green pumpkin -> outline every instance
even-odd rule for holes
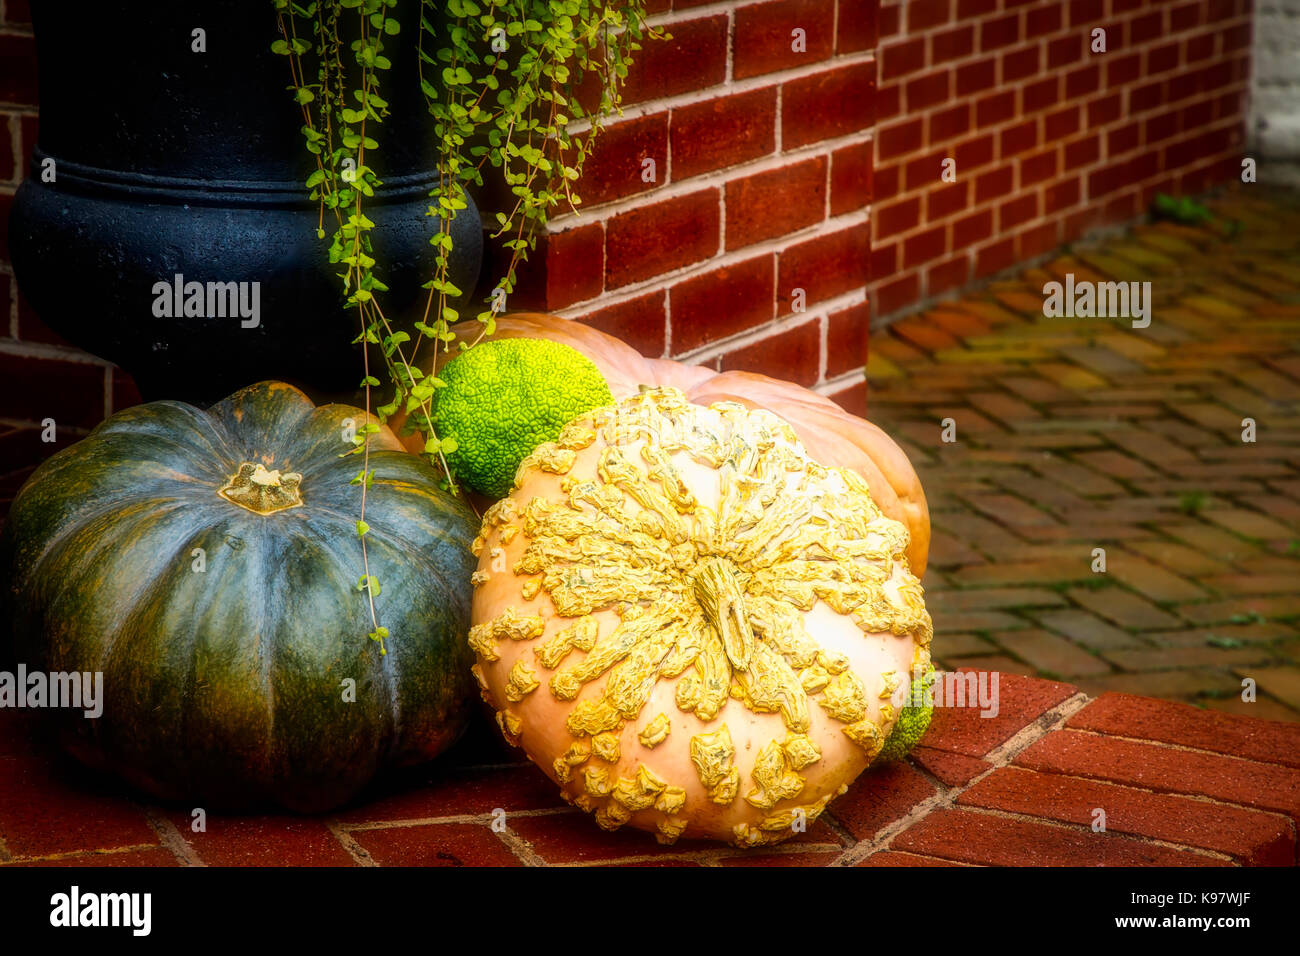
[[[368,569],[381,583],[374,608],[387,631],[386,652],[367,636],[373,629],[367,595],[357,587],[364,570],[358,532],[361,456],[347,455],[349,433],[367,421],[363,410],[340,405],[315,407],[303,393],[283,383],[262,383],[242,390],[206,411],[176,402],[156,402],[122,411],[38,468],[16,497],[0,541],[1,619],[13,623],[16,658],[34,672],[103,672],[103,714],[88,720],[80,710],[53,710],[67,747],[85,763],[110,770],[157,796],[226,808],[272,803],[308,813],[347,802],[382,769],[427,761],[456,740],[470,715],[473,692],[467,642],[476,522],[468,508],[440,489],[435,469],[403,448],[387,428],[371,436],[373,482],[366,499]]]

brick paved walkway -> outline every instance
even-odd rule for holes
[[[936,534],[925,589],[937,627],[936,656],[945,664],[1067,679],[1089,694],[1111,690],[1189,701],[1201,706],[1279,720],[1300,721],[1300,195],[1251,184],[1209,204],[1217,215],[1243,224],[1234,240],[1208,228],[1157,223],[1084,247],[960,301],[944,302],[873,337],[869,366],[869,416],[905,444],[928,494]],[[1122,319],[1043,317],[1043,285],[1070,272],[1078,279],[1152,282],[1151,326],[1138,330]],[[1242,679],[1257,681],[1258,702],[1241,700]],[[1105,548],[1106,573],[1092,572],[1093,548]],[[1243,443],[1243,417],[1256,421],[1257,442]],[[954,420],[957,442],[940,440],[944,418]]]
[[[1300,725],[1195,710],[1186,705],[1111,693],[1094,700],[1063,683],[1004,675],[998,716],[984,720],[974,708],[940,710],[911,762],[864,774],[807,832],[774,849],[749,851],[684,839],[672,848],[661,847],[646,832],[602,832],[590,817],[561,803],[550,780],[502,743],[488,719],[437,764],[374,791],[352,808],[328,817],[228,816],[210,812],[203,832],[195,832],[191,806],[155,806],[73,765],[34,737],[27,713],[0,709],[0,865],[82,866],[395,865],[807,865],[1295,865],[1300,811]],[[1091,828],[1096,807],[1106,809],[1105,832]],[[505,810],[503,830],[492,829],[496,809]]]

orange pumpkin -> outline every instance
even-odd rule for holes
[[[716,370],[663,359],[648,359],[620,340],[596,329],[558,316],[536,313],[519,313],[498,319],[495,338],[542,338],[571,346],[591,359],[604,375],[616,400],[636,395],[642,386],[679,388],[693,404],[706,406],[721,401],[734,401],[753,409],[768,410],[791,425],[810,457],[826,465],[851,469],[863,477],[874,500],[885,516],[901,522],[909,531],[908,561],[917,579],[923,576],[927,562],[930,533],[928,509],[920,482],[902,450],[878,427],[843,410],[831,400],[797,385],[750,372]],[[471,340],[478,334],[478,323],[469,322],[456,327],[457,334]],[[414,452],[423,449],[424,438],[415,434],[404,441]],[[391,423],[400,433],[401,418]]]

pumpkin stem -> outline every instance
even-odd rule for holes
[[[225,499],[257,514],[266,515],[303,505],[299,490],[302,474],[291,472],[269,471],[260,463],[243,462],[218,493]]]
[[[753,653],[754,637],[744,606],[743,593],[737,579],[734,564],[719,557],[710,557],[700,562],[693,574],[694,593],[706,619],[719,635],[732,666],[738,671],[747,671]]]

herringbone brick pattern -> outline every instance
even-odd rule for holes
[[[948,667],[972,666],[1068,680],[1086,692],[1123,691],[1279,720],[1300,721],[1300,195],[1245,184],[1208,203],[1219,222],[1194,228],[1172,223],[1137,226],[1122,235],[1078,247],[1018,277],[896,323],[871,339],[868,416],[904,443],[927,490],[934,529],[932,561],[924,582],[936,625],[935,656]],[[1150,326],[1139,329],[1123,318],[1045,318],[1043,286],[1068,274],[1078,280],[1151,282]],[[1242,700],[1244,678],[1256,681],[1258,701]],[[1105,551],[1105,573],[1092,570],[1097,548]],[[1243,441],[1246,418],[1254,421],[1255,442]],[[955,428],[955,442],[943,441],[944,419]]]

